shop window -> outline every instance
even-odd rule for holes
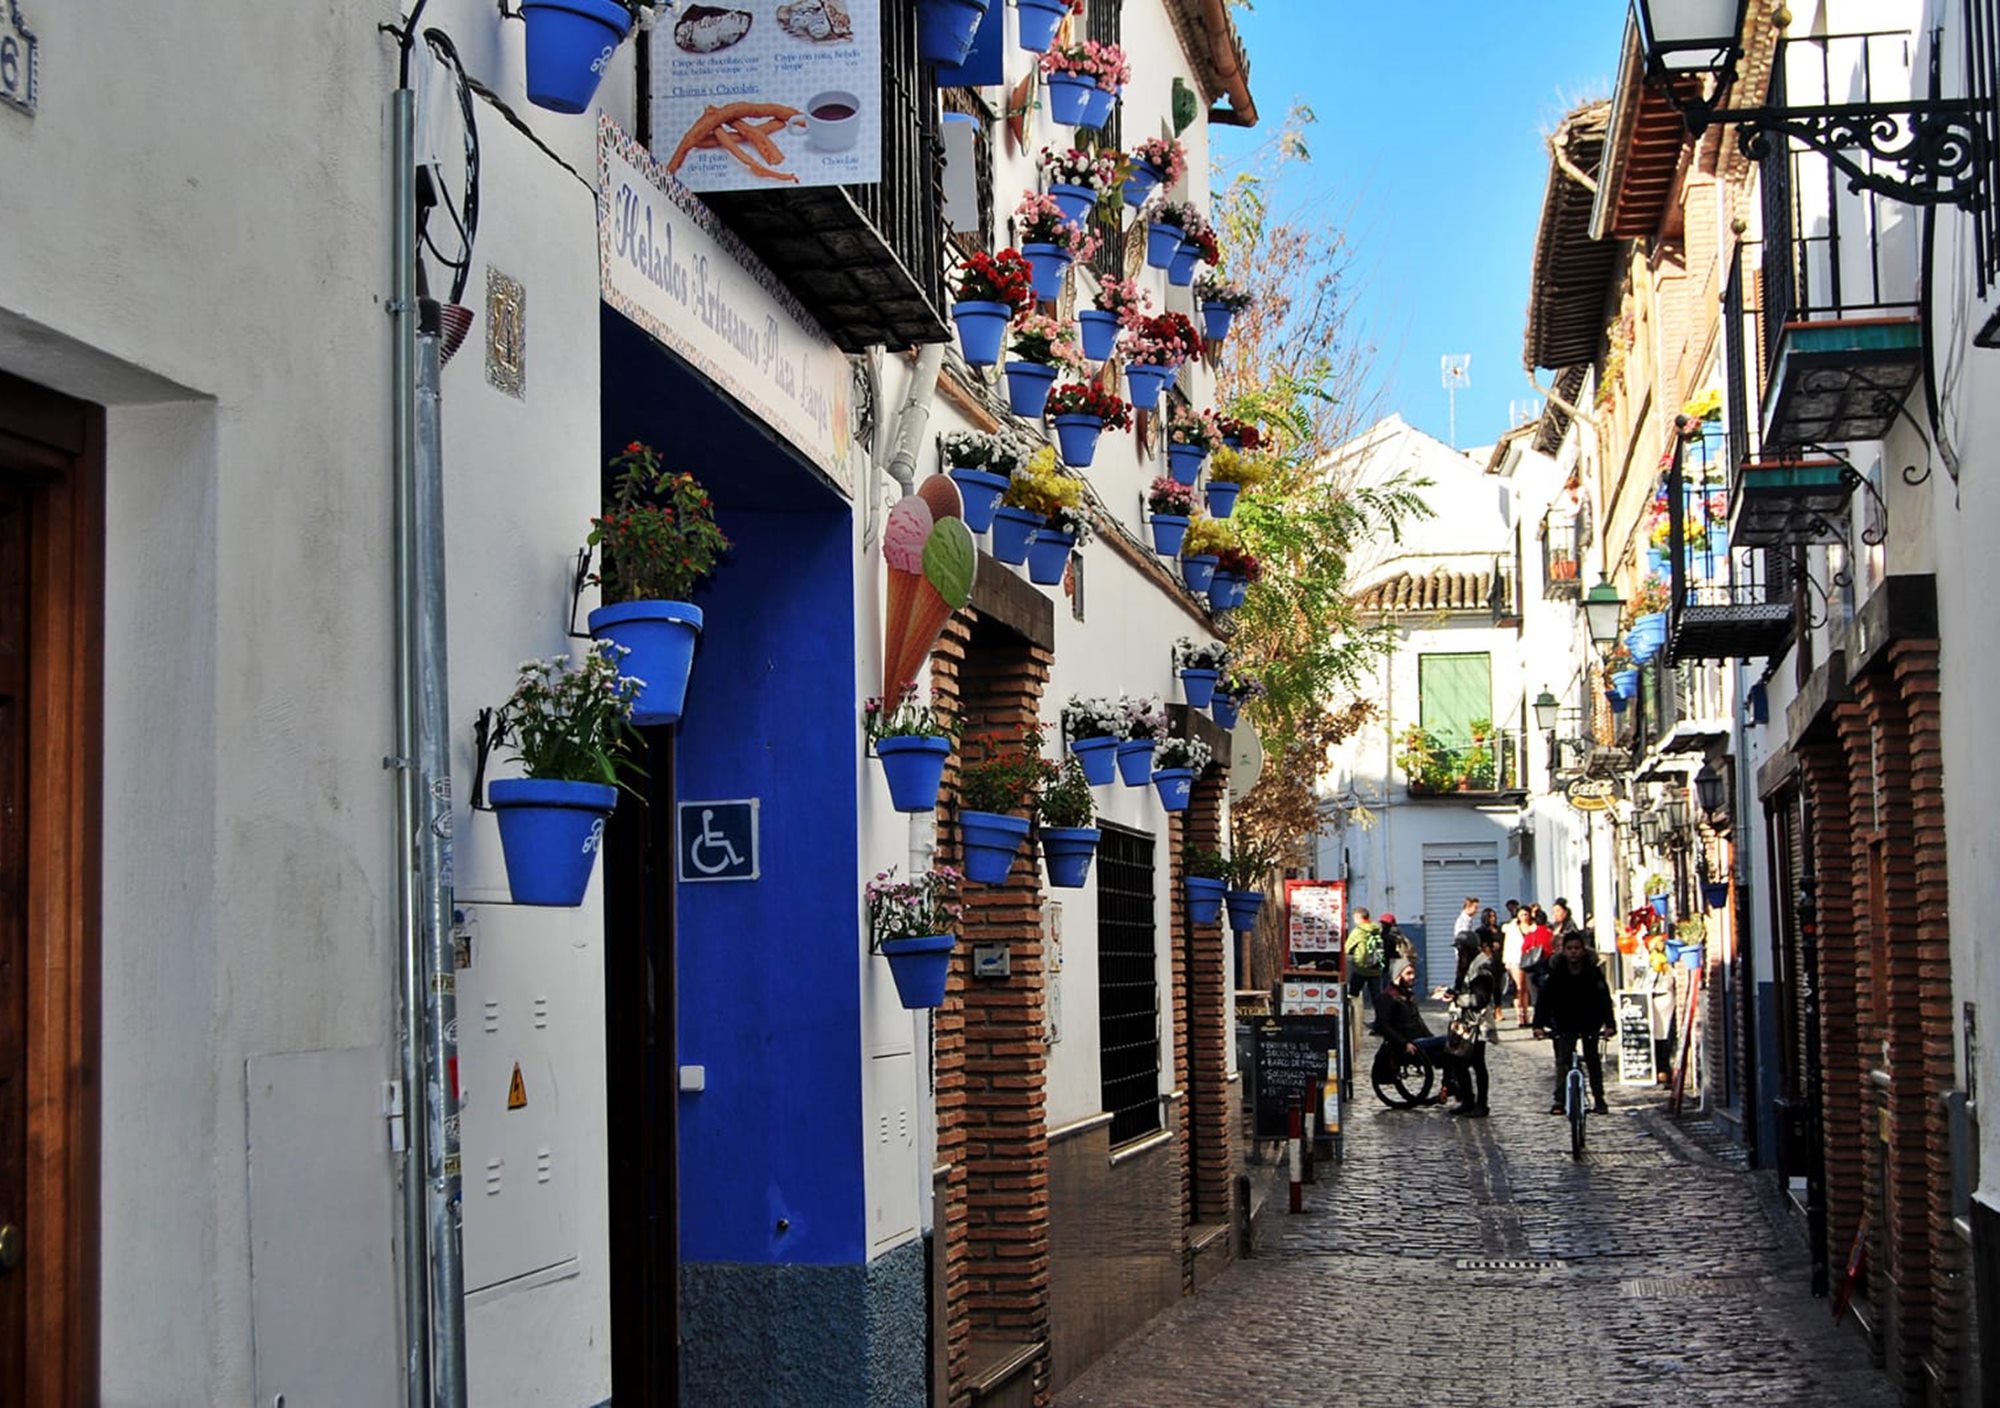
[[[1110,1142],[1115,1147],[1159,1130],[1160,1040],[1155,916],[1154,839],[1147,834],[1104,824],[1097,859],[1098,889],[1099,1041],[1103,1109],[1111,1115]]]

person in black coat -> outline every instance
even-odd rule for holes
[[[1440,1066],[1444,1074],[1443,1088],[1433,1103],[1441,1101],[1463,1087],[1460,1064],[1447,1050],[1447,1036],[1431,1034],[1418,1009],[1415,991],[1415,965],[1407,959],[1396,959],[1388,965],[1390,981],[1376,998],[1376,1031],[1390,1045],[1401,1048],[1405,1055],[1432,1062]]]
[[[1580,931],[1572,931],[1564,938],[1560,957],[1554,962],[1537,1001],[1533,1022],[1536,1037],[1553,1034],[1555,1050],[1555,1086],[1551,1114],[1564,1114],[1564,1089],[1571,1059],[1579,1040],[1583,1041],[1583,1053],[1597,1114],[1607,1112],[1599,1037],[1615,1034],[1615,1009],[1606,976]]]
[[[1451,1037],[1446,1050],[1455,1053],[1465,1077],[1461,1087],[1461,1103],[1453,1113],[1482,1117],[1487,1114],[1490,1080],[1486,1060],[1486,1042],[1493,1033],[1495,1013],[1504,990],[1506,974],[1501,955],[1504,938],[1497,928],[1479,931],[1480,951],[1467,967],[1465,977],[1449,995],[1452,1002]]]

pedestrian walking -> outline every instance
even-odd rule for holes
[[[1393,913],[1384,913],[1380,918],[1385,953],[1393,966],[1394,961],[1400,958],[1415,964],[1417,957],[1414,941],[1400,929]]]
[[[1503,938],[1497,924],[1478,931],[1479,951],[1467,969],[1465,978],[1452,995],[1452,1010],[1448,1050],[1458,1058],[1463,1069],[1465,1086],[1455,1113],[1476,1117],[1488,1115],[1490,1080],[1487,1064],[1487,1044],[1497,1039],[1496,1015],[1506,979],[1502,955]]]
[[[1547,922],[1546,914],[1539,905],[1533,905],[1523,912],[1530,916],[1524,928],[1520,964],[1525,990],[1523,1007],[1531,1008],[1538,1002],[1543,983],[1548,973],[1554,950],[1554,935]]]
[[[1607,1113],[1599,1035],[1609,1037],[1615,1033],[1615,1009],[1607,980],[1596,955],[1587,948],[1582,931],[1573,931],[1566,937],[1560,958],[1553,964],[1534,1011],[1535,1036],[1554,1035],[1555,1081],[1551,1114],[1564,1114],[1564,1089],[1572,1054],[1581,1040],[1596,1114]]]
[[[1521,968],[1524,937],[1531,916],[1520,901],[1511,899],[1507,903],[1510,911],[1509,918],[1503,923],[1503,964],[1509,976],[1509,992],[1515,1001],[1517,1025],[1526,1026],[1529,1015],[1526,980]]]
[[[1463,980],[1466,969],[1478,952],[1479,902],[1477,896],[1466,896],[1461,912],[1454,921],[1453,942],[1455,958],[1454,971],[1451,987],[1455,989]]]
[[[1357,907],[1354,912],[1355,922],[1346,938],[1344,948],[1348,965],[1347,995],[1352,998],[1363,993],[1372,1006],[1379,994],[1380,980],[1386,960],[1380,926],[1372,920],[1369,909]]]

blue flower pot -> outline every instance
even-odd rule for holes
[[[1057,73],[1047,76],[1048,110],[1052,121],[1061,125],[1076,126],[1084,123],[1088,112],[1089,95],[1097,90],[1094,80],[1069,73]]]
[[[1235,590],[1244,583],[1242,578],[1234,572],[1218,567],[1211,576],[1207,594],[1211,609],[1217,611],[1229,609],[1235,604]]]
[[[1204,301],[1201,306],[1205,333],[1208,339],[1219,342],[1225,339],[1233,322],[1235,311],[1226,305],[1218,302]]]
[[[991,366],[998,362],[1012,312],[1006,304],[986,301],[962,301],[952,304],[951,313],[959,332],[963,356],[970,365],[982,367]]]
[[[1164,810],[1170,812],[1186,811],[1190,803],[1194,774],[1190,768],[1170,768],[1156,771],[1153,775],[1152,780]]]
[[[1027,560],[1030,580],[1038,585],[1056,585],[1062,581],[1075,541],[1074,534],[1052,531],[1045,528],[1037,530],[1029,545]]]
[[[1087,881],[1091,862],[1102,834],[1097,828],[1068,828],[1042,827],[1040,834],[1042,850],[1051,886],[1055,888],[1081,888]]]
[[[1048,50],[1067,11],[1065,0],[1017,0],[1018,43],[1023,50],[1040,53]]]
[[[1168,284],[1184,288],[1191,285],[1201,256],[1199,246],[1191,242],[1184,242],[1177,249],[1168,266]]]
[[[1053,244],[1029,243],[1020,247],[1031,268],[1034,293],[1041,301],[1054,301],[1061,296],[1064,275],[1073,261],[1073,255],[1066,247]]]
[[[1134,162],[1132,174],[1123,184],[1123,199],[1127,205],[1136,208],[1144,203],[1151,191],[1161,183],[1165,172],[1148,162]]]
[[[988,6],[988,0],[918,0],[919,52],[922,59],[935,65],[949,67],[961,66],[969,54]]]
[[[607,67],[631,27],[631,14],[618,0],[525,0],[520,9],[526,26],[526,93],[532,104],[568,115],[582,112],[588,107]]]
[[[1219,557],[1211,554],[1199,554],[1192,557],[1183,557],[1181,563],[1183,580],[1190,591],[1199,593],[1208,591]]]
[[[1728,905],[1729,885],[1725,882],[1720,883],[1705,883],[1702,887],[1704,904],[1710,909],[1723,909]]]
[[[1168,444],[1167,455],[1170,475],[1177,483],[1191,485],[1195,483],[1202,467],[1209,455],[1209,451],[1201,446],[1184,444]]]
[[[1167,368],[1144,364],[1130,364],[1126,370],[1130,402],[1135,410],[1152,411],[1157,408],[1161,392],[1167,384]]]
[[[1628,702],[1636,696],[1640,675],[1637,669],[1626,669],[1613,672],[1609,678],[1610,689],[1614,696],[1623,701]]]
[[[1119,773],[1124,785],[1132,787],[1144,787],[1152,776],[1152,760],[1157,744],[1155,739],[1148,739],[1121,741],[1117,749],[1117,761]]]
[[[1115,781],[1117,753],[1120,740],[1110,736],[1098,736],[1071,741],[1070,751],[1077,759],[1087,781],[1093,786],[1107,785]]]
[[[1654,575],[1664,577],[1668,574],[1670,557],[1667,548],[1649,547],[1647,553],[1649,571]]]
[[[1090,188],[1068,183],[1051,183],[1049,194],[1070,225],[1082,227],[1096,203],[1096,196]]]
[[[1224,730],[1233,729],[1238,719],[1241,700],[1239,696],[1218,690],[1213,694],[1210,711],[1213,721]]]
[[[1065,465],[1074,468],[1088,467],[1093,461],[1096,448],[1103,429],[1103,420],[1098,416],[1082,414],[1063,414],[1053,417],[1051,422],[1056,431],[1060,455]]]
[[[617,663],[619,673],[645,682],[634,703],[632,723],[642,726],[675,724],[682,716],[693,653],[704,619],[701,609],[689,603],[663,600],[632,602],[598,608],[587,616],[591,637],[608,640],[624,650]]]
[[[1650,662],[1664,646],[1666,634],[1666,614],[1655,612],[1639,616],[1626,637],[1627,645],[1635,661],[1642,665]]]
[[[1098,87],[1094,82],[1085,97],[1085,110],[1081,125],[1102,128],[1109,119],[1116,104],[1118,93]]]
[[[1166,368],[1167,376],[1166,387],[1170,390],[1177,387],[1183,364],[1178,363]]]
[[[1009,361],[1005,367],[1010,411],[1031,420],[1041,418],[1056,375],[1056,369],[1051,366],[1027,361]]]
[[[1188,917],[1191,923],[1199,925],[1215,924],[1220,917],[1226,885],[1221,879],[1189,875],[1184,881],[1185,895]]]
[[[1210,601],[1212,606],[1222,609],[1233,609],[1241,606],[1246,599],[1249,580],[1246,576],[1231,573],[1226,595],[1219,600],[1213,582],[1211,586]]]
[[[886,737],[876,740],[874,747],[888,784],[895,810],[906,813],[921,813],[933,810],[936,804],[944,768],[952,750],[951,738],[940,735]]]
[[[1678,961],[1682,966],[1693,969],[1705,968],[1705,943],[1683,945]]]
[[[1021,842],[1027,835],[1029,827],[1028,819],[1010,815],[962,809],[959,819],[965,874],[969,879],[986,884],[1003,884],[1008,877]]]
[[[1241,435],[1229,434],[1225,433],[1222,437],[1223,444],[1232,449],[1241,449],[1243,441]]]
[[[607,784],[543,779],[506,779],[489,782],[486,796],[496,815],[510,892],[516,904],[573,908],[583,901],[601,844],[604,822],[617,803],[617,789]]]
[[[1008,477],[972,469],[951,469],[948,476],[957,484],[960,492],[962,520],[970,532],[983,533],[991,526],[1000,498],[1007,486]]]
[[[1086,309],[1078,313],[1081,349],[1086,359],[1100,363],[1108,359],[1114,351],[1118,325],[1117,315],[1100,309]]]
[[[1031,539],[1045,521],[1040,514],[1004,505],[995,511],[991,525],[991,553],[996,560],[1009,565],[1020,565],[1027,560]]]
[[[1620,694],[1613,690],[1607,690],[1606,695],[1608,704],[1614,715],[1622,714],[1629,708],[1631,700],[1630,696]]]
[[[1663,918],[1670,917],[1671,901],[1671,894],[1658,894],[1647,897],[1649,903],[1657,915]]]
[[[901,1006],[912,1010],[937,1008],[943,1003],[956,937],[948,934],[885,939],[880,941],[877,948],[888,961]]]
[[[1178,671],[1186,702],[1191,708],[1200,709],[1207,708],[1213,696],[1214,688],[1220,674],[1217,669],[1183,668]]]
[[[1236,483],[1211,479],[1205,489],[1208,512],[1214,518],[1225,519],[1230,517],[1240,493],[1240,485]]]
[[[1254,928],[1257,915],[1264,902],[1264,894],[1258,890],[1241,890],[1232,888],[1225,891],[1225,900],[1231,928],[1240,933]]]
[[[1172,557],[1178,554],[1189,525],[1190,519],[1186,516],[1154,513],[1151,518],[1154,550],[1161,556]]]
[[[1166,269],[1170,267],[1181,245],[1183,238],[1182,231],[1177,227],[1156,220],[1148,225],[1147,244],[1147,264],[1152,268]]]

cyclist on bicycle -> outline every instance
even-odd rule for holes
[[[1554,1099],[1550,1114],[1565,1114],[1564,1089],[1572,1055],[1580,1039],[1594,1102],[1593,1113],[1607,1113],[1598,1035],[1609,1037],[1615,1034],[1615,1010],[1606,975],[1581,930],[1564,935],[1561,953],[1544,982],[1534,1013],[1533,1024],[1536,1038],[1553,1033],[1555,1060]]]

